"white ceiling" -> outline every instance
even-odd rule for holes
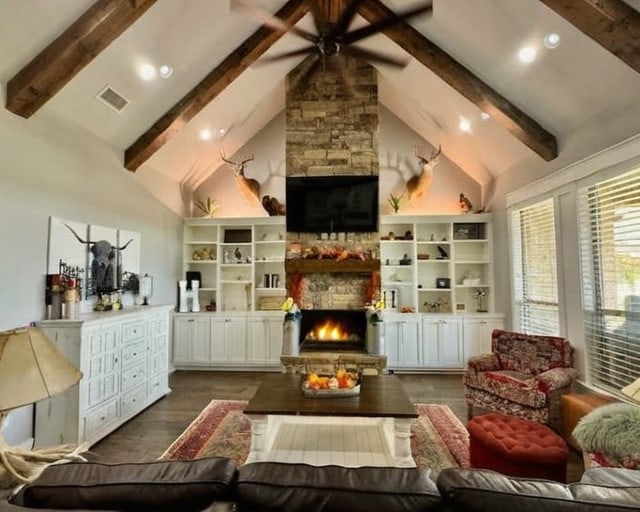
[[[640,133],[640,75],[536,0],[435,0],[433,16],[412,21],[412,25],[557,137],[561,158],[566,147],[578,145],[575,134],[615,128],[615,138],[622,139]],[[56,116],[77,124],[122,152],[227,56],[261,25],[240,12],[230,12],[229,0],[159,0],[137,22],[87,66],[28,122],[37,123],[40,115]],[[441,144],[446,156],[482,184],[525,163],[554,170],[553,162],[547,163],[491,119],[482,122],[478,109],[382,34],[364,40],[362,46],[405,58],[410,63],[402,70],[379,66],[381,103],[433,145]],[[300,61],[295,60],[254,66],[248,69],[139,169],[160,174],[176,182],[187,181],[196,186],[219,167],[222,144],[227,154],[233,154],[284,107],[284,75]],[[4,84],[94,2],[90,0],[0,0],[0,80]],[[171,65],[175,69],[171,78],[144,82],[138,78],[137,67],[146,62]],[[108,84],[132,102],[120,115],[94,98]],[[540,49],[537,61],[525,66],[516,59],[517,50],[526,43]],[[301,47],[306,42],[286,34],[266,55]],[[229,129],[223,141],[199,141],[198,132],[204,127]],[[560,34],[563,43],[556,50],[547,50],[541,45],[544,34],[554,31]],[[384,0],[385,4],[398,13],[415,4],[414,0]],[[254,0],[271,12],[276,12],[286,0]],[[457,126],[461,115],[473,122],[473,133],[461,133]],[[312,22],[307,15],[299,24],[312,31]],[[640,11],[640,0],[627,0],[631,6]]]

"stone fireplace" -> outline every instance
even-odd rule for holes
[[[330,65],[325,71],[320,67],[293,90],[290,85],[296,83],[297,73],[306,68],[306,60],[287,77],[286,115],[286,177],[309,177],[339,175],[360,175],[379,176],[378,149],[378,97],[377,70],[365,62],[348,58],[346,62],[347,74],[351,81],[351,87],[344,83],[344,77]],[[379,255],[378,233],[299,233],[287,232],[288,246],[297,245],[303,257],[305,250],[313,249],[325,254],[340,249],[367,256],[367,262],[343,261],[344,265],[331,265],[328,261],[318,262],[304,261],[302,266],[288,260],[286,265],[288,294],[294,297],[302,309],[362,309],[372,298],[372,273],[379,273]]]
[[[287,232],[286,284],[288,295],[293,297],[303,310],[301,332],[300,357],[282,356],[283,364],[288,367],[300,367],[309,364],[309,359],[348,362],[360,368],[371,367],[380,372],[386,365],[386,357],[366,355],[367,322],[364,307],[379,291],[379,233],[307,233]],[[307,67],[306,60],[287,76],[286,115],[286,177],[292,178],[345,175],[379,176],[378,143],[378,97],[377,70],[365,62],[347,59],[346,72],[352,83],[345,84],[343,76],[332,66],[318,67],[315,73],[297,83],[297,75]],[[322,255],[342,252],[357,256],[352,259],[306,258],[310,250]],[[337,332],[334,323],[349,333],[345,337],[329,335],[328,339],[321,339],[320,330]],[[331,326],[319,327],[315,324],[329,321]]]

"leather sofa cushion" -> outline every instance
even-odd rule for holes
[[[264,511],[282,510],[308,512],[369,512],[375,509],[387,512],[402,511],[425,511],[436,507],[441,501],[430,471],[424,471],[413,468],[393,468],[371,467],[349,468],[338,466],[317,466],[268,462],[258,462],[241,466],[235,494],[241,510]]]
[[[436,482],[447,511],[452,512],[478,512],[512,510],[522,512],[552,511],[557,512],[627,512],[639,510],[640,496],[640,487],[635,487],[594,485],[587,483],[564,484],[548,480],[511,477],[489,470],[448,468],[441,471]]]
[[[95,463],[73,463],[54,465],[47,468],[36,481],[22,488],[10,501],[17,505],[37,508],[96,509],[127,511],[198,511],[215,501],[225,499],[229,494],[237,476],[237,469],[230,459],[214,457],[190,461],[162,461],[146,463],[125,463],[117,464]]]

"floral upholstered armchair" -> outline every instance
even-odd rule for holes
[[[572,349],[567,339],[558,337],[526,334],[502,330],[494,330],[492,334],[492,353],[470,358],[464,376],[465,394],[468,406],[469,417],[473,416],[474,408],[516,416],[549,425],[557,431],[560,423],[560,396],[568,392],[579,373],[572,367]]]

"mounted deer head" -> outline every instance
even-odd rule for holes
[[[419,174],[412,177],[407,181],[407,193],[409,201],[420,199],[427,194],[430,188],[433,176],[433,169],[439,162],[441,151],[441,145],[439,146],[437,151],[432,152],[429,158],[425,158],[418,153],[417,142],[414,146],[414,155],[416,156],[421,167],[421,170]]]
[[[247,178],[245,174],[245,168],[246,164],[254,159],[253,154],[251,157],[238,162],[234,162],[225,158],[224,151],[223,150],[220,154],[221,159],[232,166],[234,173],[236,183],[247,204],[260,204],[260,183],[254,179]]]

